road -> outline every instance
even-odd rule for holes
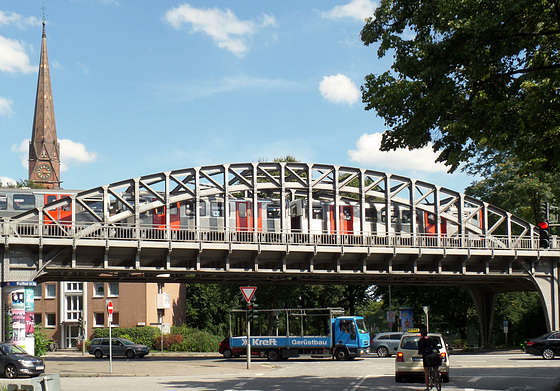
[[[285,361],[271,362],[261,359],[253,360],[250,371],[246,369],[246,362],[244,358],[227,360],[214,355],[204,357],[177,355],[156,356],[130,360],[118,358],[113,361],[113,374],[109,374],[109,363],[107,359],[97,360],[90,356],[60,354],[47,358],[47,372],[61,374],[61,387],[63,391],[77,390],[88,391],[131,389],[149,391],[169,390],[214,391],[240,390],[339,391],[382,390],[423,390],[423,382],[398,383],[394,382],[394,358],[367,357],[343,362],[321,359],[292,359]],[[517,352],[506,353],[460,354],[451,356],[450,383],[444,383],[444,390],[479,391],[513,391],[520,390],[557,391],[560,384],[560,359],[546,361],[539,357]]]

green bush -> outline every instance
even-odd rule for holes
[[[43,331],[41,324],[35,325],[34,336],[34,348],[36,356],[43,356],[47,354],[48,347],[49,341],[46,335]]]
[[[180,346],[184,339],[183,335],[179,334],[165,334],[163,337],[163,349],[170,351],[181,351]],[[154,339],[153,346],[153,350],[158,350],[162,348],[162,343],[161,336],[159,336]]]
[[[112,337],[123,337],[131,340],[136,343],[145,345],[151,347],[153,344],[154,339],[160,335],[160,329],[156,327],[148,326],[144,327],[120,328],[112,328]],[[99,337],[109,337],[109,328],[99,328],[95,330],[92,338]]]
[[[171,329],[172,334],[180,334],[183,336],[183,340],[180,345],[180,350],[190,352],[215,352],[218,350],[219,344],[222,339],[222,337],[211,334],[207,332],[187,327],[185,324],[181,326],[173,326]]]

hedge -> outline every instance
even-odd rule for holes
[[[160,334],[160,330],[158,327],[148,326],[143,327],[120,328],[112,328],[112,337],[123,337],[127,338],[136,343],[145,345],[150,347],[153,346],[153,342]],[[92,339],[98,337],[109,337],[109,328],[97,328],[94,332]]]

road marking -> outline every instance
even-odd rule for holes
[[[482,378],[481,376],[476,376],[478,377],[474,377],[468,380],[468,382],[476,382]]]
[[[359,387],[360,389],[361,384],[370,376],[368,375],[365,376],[360,380],[358,382],[352,389],[352,391],[354,391],[358,389]]]

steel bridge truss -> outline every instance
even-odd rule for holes
[[[492,293],[514,290],[535,290],[545,280],[552,284],[551,294],[541,292],[544,302],[553,307],[551,323],[558,327],[558,253],[556,241],[548,250],[539,250],[537,230],[535,226],[497,207],[449,189],[406,177],[372,170],[323,164],[276,162],[224,164],[175,170],[133,178],[83,191],[19,215],[3,223],[2,234],[10,269],[4,272],[17,278],[22,273],[32,273],[31,277],[40,281],[65,280],[82,280],[159,281],[164,275],[167,281],[195,281],[218,282],[395,284],[423,283],[475,286]],[[312,230],[313,208],[306,208],[307,226],[290,230],[290,202],[303,199],[307,206],[320,201],[332,204],[334,212],[350,202],[357,206],[359,228],[345,233],[341,213],[333,213],[333,227],[327,231]],[[252,216],[258,216],[258,202],[266,198],[280,204],[279,228],[272,231],[258,227],[255,219],[250,227],[241,231],[230,219],[230,201],[251,200]],[[199,209],[201,200],[218,199],[223,202],[220,228],[205,225]],[[187,202],[194,204],[192,226],[175,226],[171,224],[174,206]],[[371,230],[372,221],[366,210],[372,205],[385,208],[385,218],[377,219],[378,230]],[[396,210],[406,211],[409,229],[405,231],[394,228]],[[164,227],[147,224],[144,217],[157,212],[165,218]],[[52,217],[55,210],[71,210],[71,219],[61,221]],[[432,232],[418,228],[430,221]]]

